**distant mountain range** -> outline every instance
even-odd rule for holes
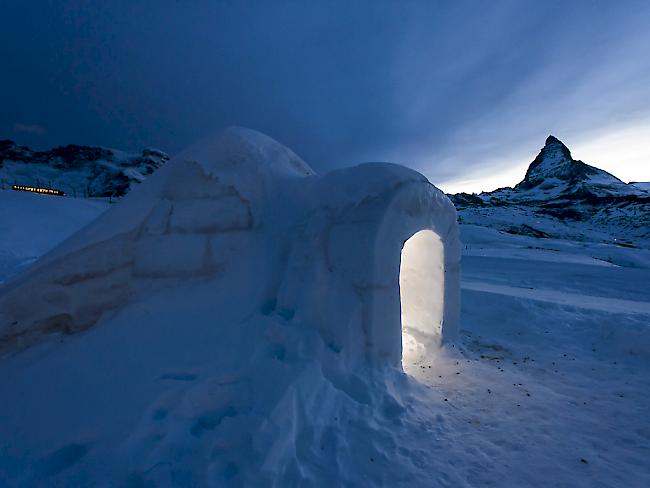
[[[478,194],[461,193],[449,196],[458,210],[461,223],[491,227],[508,233],[583,241],[613,243],[625,246],[650,248],[650,183],[625,183],[607,172],[572,158],[570,150],[554,136],[549,136],[540,152],[529,166],[523,180],[513,188],[505,188]],[[67,145],[44,151],[36,151],[4,139],[0,144],[0,188],[11,188],[13,184],[60,189],[70,196],[81,197],[108,197],[119,198],[169,160],[167,154],[154,149],[145,149],[138,153],[130,153],[98,147]]]
[[[477,194],[458,193],[450,196],[457,208],[462,223],[481,225],[516,234],[612,243],[628,246],[650,247],[650,183],[625,183],[609,173],[572,158],[570,150],[554,136],[549,136],[540,152],[530,165],[523,180],[513,188],[502,188],[494,191]]]
[[[120,197],[126,194],[134,184],[138,184],[167,161],[169,157],[163,152],[153,149],[145,149],[135,154],[106,148],[74,145],[61,146],[45,151],[35,151],[25,146],[21,146],[10,140],[0,140],[0,188],[11,188],[13,184],[18,185],[53,188],[64,191],[68,196],[85,197]]]

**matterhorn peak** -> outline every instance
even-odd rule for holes
[[[565,161],[573,161],[570,150],[568,148],[563,142],[553,135],[549,135],[545,142],[545,146],[541,150],[536,160],[541,159],[557,159]]]
[[[536,159],[540,158],[541,155],[544,159],[548,159],[548,157],[560,156],[560,159],[564,159],[573,160],[569,149],[563,142],[553,135],[549,135],[545,141],[545,145],[540,152]]]
[[[570,151],[559,139],[552,135],[548,135],[544,146],[530,165],[527,171],[525,178],[520,184],[524,188],[529,188],[537,185],[549,177],[563,179],[569,178],[573,172],[574,161]]]
[[[530,165],[523,181],[516,186],[517,189],[527,190],[544,183],[546,187],[562,185],[562,192],[575,191],[577,185],[581,185],[588,181],[600,186],[604,184],[615,185],[623,184],[619,179],[605,171],[589,165],[581,161],[573,159],[570,151],[565,144],[553,135],[548,135],[544,146]],[[594,180],[597,176],[599,181]]]
[[[563,147],[564,145],[559,139],[552,135],[549,135],[546,140],[545,142],[545,146],[548,146],[554,144],[561,144]]]

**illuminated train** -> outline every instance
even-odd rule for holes
[[[60,190],[47,188],[42,188],[29,186],[17,185],[13,185],[11,189],[18,191],[26,191],[44,194],[59,196],[65,196],[64,192]]]

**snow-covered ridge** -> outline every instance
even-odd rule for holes
[[[142,182],[145,178],[163,165],[170,158],[164,153],[154,149],[145,149],[138,153],[129,153],[107,148],[73,145],[60,146],[47,151],[35,151],[25,146],[21,146],[10,140],[1,140],[0,145],[0,188],[9,188],[14,184],[30,186],[55,188],[63,191],[68,195],[76,197],[122,197],[136,184]]]
[[[650,192],[650,182],[631,182],[630,185],[632,185],[638,188],[647,192]]]
[[[460,213],[461,222],[492,227],[511,233],[545,237],[554,237],[585,241],[606,242],[650,248],[650,183],[626,183],[605,171],[573,158],[569,149],[557,137],[549,136],[540,152],[530,165],[523,180],[513,188],[502,188],[494,191],[471,195],[463,193],[450,196]]]

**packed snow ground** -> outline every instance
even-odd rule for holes
[[[462,235],[466,247],[463,259],[463,295],[461,351],[450,351],[404,364],[408,373],[426,386],[427,394],[419,395],[422,411],[436,412],[431,428],[436,438],[432,442],[432,471],[443,486],[650,486],[650,351],[650,268],[618,267],[594,257],[602,254],[602,245],[595,246],[595,253],[589,244],[507,235],[483,227],[463,226]],[[644,251],[608,246],[612,255],[629,255],[628,261],[649,264]]]
[[[290,486],[473,486],[645,487],[650,485],[650,290],[650,257],[646,250],[508,235],[477,226],[463,226],[463,293],[460,341],[444,350],[404,358],[405,376],[395,370],[353,371],[346,378],[320,368],[304,355],[318,347],[318,337],[304,334],[289,310],[251,309],[248,318],[227,313],[233,300],[247,300],[225,291],[221,297],[201,282],[182,291],[164,290],[105,318],[97,327],[73,336],[58,336],[0,362],[0,486]],[[64,216],[58,225],[40,226],[39,247],[23,253],[27,241],[14,225],[1,225],[5,268],[13,271],[63,238],[63,224],[82,226],[90,217],[89,202],[62,199],[71,215],[83,215],[76,223]],[[31,202],[11,211],[29,229],[29,219],[44,216],[56,224],[57,214],[30,211]],[[246,371],[221,370],[238,356],[248,358]],[[240,324],[245,333],[224,324]]]

